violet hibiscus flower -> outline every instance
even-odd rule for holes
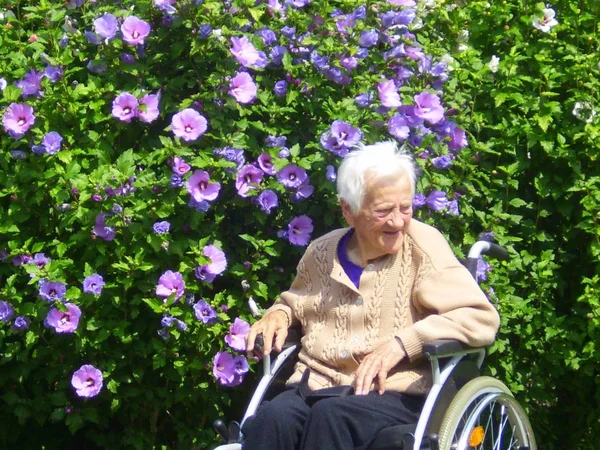
[[[445,193],[441,191],[433,190],[427,197],[425,201],[426,205],[432,210],[438,212],[444,209],[448,206],[448,199]]]
[[[2,121],[5,130],[15,139],[20,139],[31,127],[34,123],[35,119],[34,111],[32,107],[26,104],[11,103],[6,109],[3,116]]]
[[[203,255],[210,259],[210,263],[196,267],[194,273],[197,278],[208,283],[212,283],[216,277],[224,272],[227,267],[227,259],[224,252],[218,248],[212,245],[208,245],[203,248]]]
[[[248,39],[248,38],[244,36],[239,38],[235,37],[231,37],[232,47],[230,50],[232,54],[240,64],[245,67],[250,67],[255,65],[261,59],[261,55],[254,46]]]
[[[186,187],[188,192],[196,202],[209,201],[215,200],[219,194],[220,188],[220,183],[211,183],[208,172],[200,170],[196,170],[192,176],[186,181]]]
[[[83,285],[83,292],[95,295],[100,295],[103,287],[105,283],[102,276],[96,273],[84,278]]]
[[[193,305],[195,317],[206,325],[210,325],[217,321],[217,315],[215,311],[208,303],[203,300],[201,300]]]
[[[307,180],[308,177],[306,172],[303,168],[293,164],[289,164],[279,171],[277,175],[277,179],[287,188],[292,188],[296,189],[303,185]]]
[[[62,311],[54,307],[50,309],[44,322],[47,327],[52,327],[56,332],[61,334],[74,333],[78,327],[79,322],[81,315],[81,311],[78,306],[70,303],[65,303],[64,305],[67,309],[67,311]]]
[[[363,134],[361,130],[353,127],[349,124],[341,120],[334,120],[330,129],[323,133],[320,139],[321,145],[326,149],[339,156],[343,157],[348,153],[350,149],[361,141]]]
[[[239,170],[236,176],[236,180],[235,184],[237,191],[238,195],[242,197],[248,197],[250,193],[254,191],[261,182],[263,177],[263,172],[258,168],[252,165],[246,165]]]
[[[173,116],[171,124],[173,133],[178,137],[189,142],[197,139],[207,131],[207,121],[205,117],[192,108],[187,108]]]
[[[124,21],[121,26],[121,31],[123,36],[123,40],[130,45],[143,45],[145,38],[149,35],[151,28],[149,24],[135,16],[128,16]]]
[[[191,170],[191,169],[190,165],[186,163],[184,159],[176,155],[173,159],[172,168],[173,172],[178,175],[183,175]]]
[[[245,321],[237,317],[232,324],[229,329],[229,334],[225,336],[224,340],[233,350],[241,352],[246,350],[246,337],[248,334],[250,329],[250,325]]]
[[[388,80],[378,84],[378,92],[379,98],[383,106],[390,108],[401,106],[401,101],[396,86],[393,81]]]
[[[106,13],[93,21],[95,33],[101,37],[104,38],[106,43],[115,37],[118,29],[118,23],[116,17],[110,13]]]
[[[159,117],[159,113],[160,91],[155,94],[145,94],[139,101],[139,105],[135,112],[136,117],[142,121],[146,123],[151,123]]]
[[[107,241],[111,241],[115,238],[116,234],[114,227],[106,226],[105,221],[106,213],[102,213],[97,215],[95,221],[95,225],[93,229],[94,235],[103,239]]]
[[[229,353],[224,351],[216,354],[213,366],[213,374],[218,381],[224,386],[231,387],[241,384],[246,373],[248,372],[249,368],[247,361],[243,356],[239,355],[234,357]]]
[[[247,72],[241,72],[231,79],[228,93],[234,97],[240,104],[247,104],[252,102],[256,97],[257,91],[257,87],[252,78]]]
[[[102,372],[92,365],[82,365],[78,370],[74,372],[71,380],[71,384],[75,389],[78,396],[87,398],[96,396],[101,390],[103,386],[103,379]]]
[[[156,295],[163,298],[165,302],[171,295],[175,294],[175,301],[179,300],[180,297],[184,294],[185,286],[181,273],[168,270],[162,274],[158,281],[156,288]]]
[[[135,118],[138,109],[139,103],[136,97],[131,94],[127,92],[123,92],[116,97],[113,102],[112,107],[112,116],[124,122],[128,123]]]
[[[293,218],[288,225],[288,232],[287,236],[290,243],[294,245],[301,246],[306,246],[310,240],[310,235],[314,229],[311,218],[305,215],[304,215]]]
[[[444,120],[444,110],[442,105],[441,105],[439,96],[426,92],[414,96],[415,106],[414,115],[422,119],[431,124],[437,124]]]
[[[66,292],[66,284],[59,282],[51,282],[47,280],[43,279],[39,281],[39,296],[44,300],[49,302],[53,302],[57,300],[62,300]]]

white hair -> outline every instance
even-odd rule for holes
[[[395,176],[399,179],[404,176],[408,177],[411,188],[411,194],[415,195],[416,171],[412,158],[403,149],[399,149],[394,141],[386,141],[366,146],[361,144],[354,150],[348,153],[342,162],[338,170],[337,185],[338,198],[345,201],[355,215],[360,209],[365,196],[365,175],[369,173],[371,180],[375,181],[386,177]]]

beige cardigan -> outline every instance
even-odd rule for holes
[[[295,371],[287,383],[299,382],[305,369],[310,368],[309,388],[316,389],[353,383],[354,373],[363,357],[379,345],[397,337],[401,340],[408,356],[387,376],[386,389],[414,394],[425,394],[431,386],[430,364],[422,358],[424,342],[439,339],[456,339],[474,346],[484,346],[492,343],[499,325],[498,314],[469,273],[457,260],[442,234],[433,227],[412,219],[405,237],[402,250],[396,254],[383,256],[374,260],[363,269],[358,290],[344,271],[337,256],[338,243],[348,229],[338,229],[312,242],[297,266],[297,275],[289,290],[283,293],[269,311],[284,310],[293,318],[293,322],[301,324],[303,330],[302,345]]]

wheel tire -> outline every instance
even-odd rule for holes
[[[506,422],[498,422],[499,429],[503,432],[512,432],[512,437],[503,449],[517,450],[522,447],[532,450],[537,449],[531,425],[524,411],[514,398],[508,388],[500,381],[490,377],[482,376],[474,379],[461,388],[452,401],[443,419],[439,434],[440,450],[490,450],[500,448],[492,445],[488,446],[490,439],[498,439],[498,430],[491,430],[488,434],[488,428],[497,414],[503,414],[506,410],[511,429],[505,429]],[[468,444],[459,445],[459,441],[465,432],[464,428],[470,420],[474,424],[483,414],[487,414],[486,428],[479,444],[472,446]],[[501,406],[498,411],[493,410],[497,405]],[[476,411],[479,405],[481,411]],[[472,415],[477,412],[477,417]],[[493,422],[492,427],[497,424]],[[469,427],[473,429],[473,424]]]

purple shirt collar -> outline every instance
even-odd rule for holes
[[[354,229],[352,228],[342,237],[338,245],[337,252],[340,263],[342,267],[350,279],[358,290],[360,282],[360,279],[363,269],[362,267],[355,264],[348,258],[348,252],[347,248],[350,240],[354,233]]]

